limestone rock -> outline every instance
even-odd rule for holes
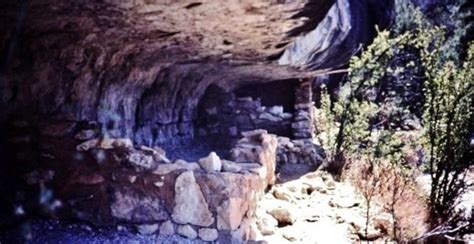
[[[203,158],[202,157],[199,161],[200,166],[209,172],[213,171],[217,171],[217,172],[221,171],[222,167],[222,163],[220,158],[219,157],[215,152],[211,152],[207,157]]]
[[[191,224],[199,226],[207,227],[214,223],[214,218],[209,210],[208,205],[200,188],[196,181],[193,171],[186,171],[180,175],[176,180],[175,187],[175,205],[173,209],[172,217],[175,222],[181,224]]]
[[[225,160],[221,160],[222,164],[222,171],[226,172],[237,173],[241,171],[242,170],[242,166],[241,168],[240,164],[231,161]]]
[[[196,163],[189,163],[183,160],[177,160],[175,163],[171,164],[160,164],[158,165],[156,171],[155,169],[152,174],[163,175],[167,174],[173,171],[180,170],[194,171],[200,169],[200,166]]]
[[[150,235],[156,232],[159,228],[159,224],[141,224],[143,225],[138,225],[136,226],[137,230],[140,234],[146,235]]]
[[[280,205],[272,208],[268,210],[268,214],[269,214],[279,222],[277,223],[288,224],[293,224],[296,220],[296,214],[291,210],[291,206],[284,205]]]
[[[183,236],[187,238],[188,239],[196,239],[198,235],[198,234],[194,229],[192,226],[188,225],[180,225],[179,227],[178,225],[177,232],[178,234]]]
[[[291,191],[290,193],[289,190],[283,187],[276,187],[274,190],[273,195],[274,195],[276,199],[278,199],[286,201],[290,201],[292,197]]]
[[[171,235],[175,234],[174,226],[172,222],[168,220],[162,223],[160,228],[159,230],[159,234],[162,235]]]
[[[276,228],[278,224],[277,220],[275,219],[271,216],[267,214],[263,215],[265,216],[260,217],[257,222],[257,226],[260,231],[262,235],[270,235],[274,234]]]
[[[216,229],[208,228],[201,228],[200,230],[199,228],[198,234],[199,238],[205,241],[207,241],[211,242],[217,240],[218,236],[218,232]]]
[[[269,108],[268,107],[268,112],[274,115],[278,116],[282,114],[283,112],[283,107],[281,106],[274,106]]]
[[[232,197],[227,200],[221,205],[217,209],[217,228],[220,230],[234,230],[238,228],[242,221],[243,217],[248,209],[248,203],[243,200],[244,199],[238,198],[234,198]]]

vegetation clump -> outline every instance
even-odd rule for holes
[[[446,25],[441,27],[428,21],[425,16],[408,1],[397,1],[398,18],[391,31],[380,31],[374,41],[358,56],[352,58],[348,74],[344,83],[340,88],[337,102],[332,102],[326,89],[322,89],[320,108],[316,110],[322,118],[317,121],[316,130],[317,137],[327,153],[327,161],[324,165],[327,169],[339,173],[343,172],[343,167],[362,167],[357,176],[350,177],[361,190],[370,209],[370,201],[376,196],[385,202],[393,216],[393,225],[392,238],[399,241],[420,238],[421,230],[417,233],[407,233],[408,222],[404,221],[409,213],[403,211],[408,206],[402,207],[407,201],[416,202],[417,206],[424,207],[415,184],[416,172],[425,171],[431,175],[431,188],[427,202],[432,226],[439,230],[439,225],[447,233],[454,229],[461,231],[458,215],[454,209],[466,186],[466,174],[474,164],[473,147],[469,144],[474,130],[474,42],[468,44],[468,50],[464,53],[462,40],[469,26],[462,25],[465,15],[460,12],[461,3],[451,8],[450,16],[458,15]],[[370,212],[368,208],[367,213],[368,220]],[[428,217],[422,214],[421,219]],[[455,29],[456,23],[461,25]]]

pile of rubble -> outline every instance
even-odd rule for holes
[[[335,181],[331,175],[324,172],[319,171],[308,173],[295,180],[290,181],[275,185],[263,198],[257,205],[255,225],[257,229],[257,239],[266,241],[270,243],[355,243],[363,240],[382,241],[387,237],[387,232],[391,225],[391,215],[384,211],[381,207],[372,202],[370,220],[366,233],[366,203],[361,195],[348,183]]]

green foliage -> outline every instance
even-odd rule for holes
[[[400,139],[397,126],[392,126],[395,120],[411,112],[401,105],[404,94],[383,94],[381,87],[388,77],[399,78],[409,69],[420,68],[424,99],[422,122],[425,129],[419,132],[425,139],[419,142],[424,147],[433,181],[430,199],[434,216],[441,221],[445,221],[452,213],[452,207],[464,188],[464,174],[467,168],[472,165],[473,152],[469,145],[469,133],[473,131],[474,63],[474,44],[470,45],[467,58],[461,66],[459,56],[462,38],[467,27],[462,25],[452,30],[432,24],[408,0],[399,0],[397,6],[398,16],[393,35],[386,31],[381,31],[370,46],[359,56],[351,59],[347,81],[340,89],[339,100],[331,105],[327,91],[323,89],[320,112],[325,116],[325,130],[317,131],[319,136],[326,138],[321,142],[327,153],[327,164],[339,164],[348,158],[358,158],[373,163],[384,161],[399,165],[403,164],[402,151],[405,142]],[[394,62],[394,60],[410,52],[413,58],[408,62]],[[459,13],[459,20],[451,23],[461,23],[460,7],[452,7],[451,17]],[[321,128],[321,123],[315,127]]]
[[[432,189],[430,199],[432,204],[434,216],[441,221],[446,221],[453,213],[453,208],[459,196],[465,190],[464,179],[466,171],[473,163],[473,150],[469,145],[470,135],[472,128],[474,110],[473,106],[474,96],[474,43],[471,43],[468,52],[468,56],[461,67],[456,67],[453,62],[439,62],[441,54],[440,45],[436,45],[433,50],[423,49],[421,53],[427,70],[426,74],[425,91],[426,101],[424,114],[426,147],[429,153],[428,160],[432,178]]]
[[[459,65],[463,39],[466,35],[468,30],[473,29],[467,18],[473,14],[469,10],[461,8],[466,4],[466,0],[453,1],[453,2],[437,6],[435,9],[430,10],[429,17],[427,17],[413,4],[411,0],[396,0],[396,20],[393,29],[393,33],[397,35],[419,29],[424,30],[431,29],[435,26],[441,26],[444,30],[444,35],[445,39],[441,44],[441,53],[440,60],[444,62],[451,61],[458,65]]]

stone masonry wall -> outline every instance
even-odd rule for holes
[[[278,165],[290,163],[291,164],[304,164],[316,166],[319,166],[322,162],[325,156],[323,149],[312,141],[311,139],[307,139],[291,140],[286,137],[278,137],[277,160]]]
[[[312,108],[313,106],[312,97],[312,93],[311,80],[302,80],[298,85],[295,90],[295,112],[293,121],[292,125],[293,131],[293,135],[295,139],[306,139],[313,138],[314,129]]]
[[[143,234],[158,233],[162,235],[178,234],[187,238],[226,243],[254,238],[251,226],[251,219],[254,214],[256,203],[268,185],[274,184],[277,143],[277,138],[263,130],[243,132],[243,137],[231,151],[231,160],[220,159],[214,152],[196,162],[187,162],[183,160],[169,161],[162,149],[143,146],[134,146],[129,139],[91,139],[79,144],[54,138],[45,139],[42,143],[52,146],[51,151],[42,153],[47,155],[47,160],[40,162],[40,166],[22,176],[25,184],[31,187],[46,186],[54,192],[56,200],[52,199],[55,204],[54,215],[59,218],[78,219],[98,225],[120,225],[126,228],[133,228]],[[58,154],[53,150],[55,145],[70,146],[73,152]]]
[[[201,110],[201,119],[197,134],[199,136],[203,136],[220,134],[236,138],[241,132],[258,129],[264,129],[272,133],[283,135],[287,135],[291,133],[291,123],[293,116],[292,114],[284,111],[283,106],[275,106],[267,107],[261,104],[260,98],[244,97],[236,98],[233,94],[229,94],[230,99],[227,101],[221,101],[217,100],[214,104],[211,104]]]

